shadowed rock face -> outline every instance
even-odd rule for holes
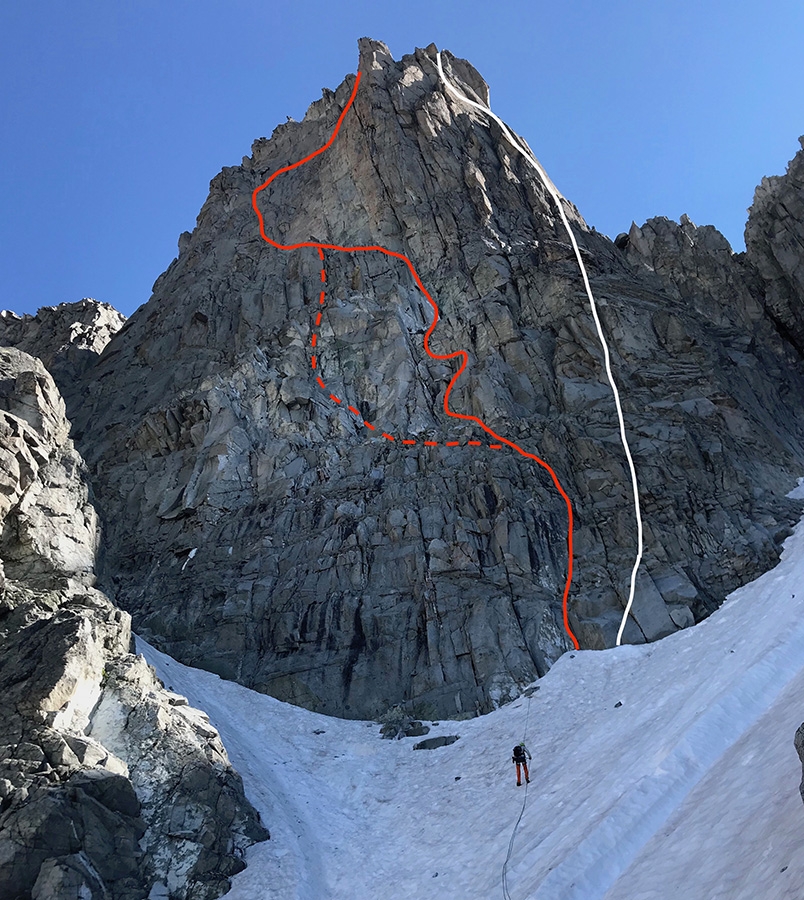
[[[248,845],[267,836],[247,801],[218,736],[203,714],[189,707],[185,699],[164,690],[144,660],[131,654],[130,618],[93,587],[96,516],[89,499],[86,467],[69,438],[62,398],[41,362],[17,350],[0,347],[0,736],[0,897],[26,900],[143,900],[155,884],[169,885],[172,900],[210,900],[228,889],[228,876],[243,868],[242,855]]]
[[[747,253],[758,269],[765,286],[764,296],[766,311],[782,333],[788,337],[800,354],[804,355],[804,309],[801,304],[804,293],[804,187],[804,149],[790,163],[786,175],[764,178],[756,190],[745,234]],[[799,137],[799,143],[804,147],[804,137]]]
[[[804,799],[804,722],[797,730],[794,737],[794,746],[802,764],[802,779],[799,788],[803,801]]]
[[[215,177],[193,233],[181,236],[179,256],[156,282],[152,299],[127,322],[86,376],[83,399],[73,410],[75,437],[90,465],[105,526],[101,580],[144,635],[181,660],[313,709],[349,716],[373,716],[399,703],[424,716],[485,712],[546,669],[570,645],[562,626],[561,597],[566,568],[566,509],[544,469],[508,450],[492,451],[478,427],[446,417],[442,400],[455,366],[428,358],[421,343],[433,313],[404,264],[381,254],[275,250],[261,239],[250,196],[273,173],[326,143],[355,83],[352,76],[311,106],[302,123],[290,122],[254,143],[251,156]],[[570,621],[584,648],[612,646],[622,613],[637,540],[630,483],[597,337],[568,239],[541,183],[492,123],[446,96],[436,72],[433,46],[395,62],[384,45],[364,39],[360,44],[361,87],[333,146],[312,161],[280,176],[258,197],[268,234],[282,243],[378,244],[409,256],[442,313],[430,345],[436,354],[466,348],[470,362],[451,397],[452,410],[479,416],[499,433],[549,461],[572,500],[576,522]],[[802,374],[793,326],[769,310],[768,291],[779,281],[800,301],[798,282],[769,277],[757,253],[736,257],[716,230],[654,219],[615,246],[567,205],[600,307],[640,482],[647,545],[626,641],[655,640],[708,615],[728,592],[773,564],[798,506],[784,497],[801,471]],[[485,97],[487,88],[470,64],[445,54],[446,71],[465,90]],[[310,345],[322,287],[326,295],[313,372]],[[346,404],[377,427],[370,434]]]

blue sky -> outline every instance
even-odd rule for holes
[[[715,224],[739,250],[748,206],[761,176],[783,173],[804,129],[801,59],[804,7],[800,0],[666,2],[662,0],[445,2],[412,0],[385,8],[378,2],[257,2],[253,0],[70,0],[34,0],[5,5],[0,43],[1,201],[0,234],[1,306],[19,313],[92,295],[128,314],[148,299],[153,282],[175,256],[178,234],[192,229],[213,175],[250,153],[251,142],[291,116],[299,120],[323,87],[335,88],[357,65],[356,39],[364,35],[385,41],[396,57],[432,42],[470,60],[490,83],[493,109],[526,138],[561,191],[577,205],[589,224],[611,236],[655,214],[677,219],[685,211],[697,224]]]

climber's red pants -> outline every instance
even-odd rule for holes
[[[524,773],[526,782],[529,782],[529,773],[528,769],[527,762],[519,763],[521,762],[516,762],[517,784],[518,786],[521,785],[521,779],[520,766],[524,766]]]

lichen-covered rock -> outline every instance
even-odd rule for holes
[[[418,717],[475,714],[511,698],[570,646],[562,621],[561,598],[566,568],[567,511],[545,470],[513,452],[489,450],[484,432],[444,415],[442,400],[456,366],[428,357],[422,343],[433,312],[403,262],[379,254],[276,250],[260,238],[251,195],[271,174],[324,146],[352,90],[353,76],[309,108],[303,122],[289,122],[253,144],[252,155],[215,177],[193,233],[181,235],[178,257],[87,375],[87,392],[75,414],[76,438],[89,462],[106,527],[102,582],[150,640],[181,660],[313,709],[349,716],[375,716],[400,703]],[[493,428],[548,461],[569,493],[575,513],[575,577],[569,603],[571,625],[585,648],[612,646],[623,610],[637,544],[633,498],[602,354],[572,250],[544,187],[492,122],[447,96],[436,71],[433,46],[395,62],[384,44],[360,42],[361,87],[333,145],[310,162],[283,174],[258,196],[267,234],[287,244],[311,240],[348,246],[378,244],[410,257],[442,313],[430,344],[436,354],[466,348],[470,363],[450,396],[452,410],[479,416]],[[656,640],[711,613],[728,592],[773,565],[799,505],[784,496],[802,470],[802,383],[800,355],[766,312],[762,271],[733,253],[716,230],[652,220],[617,246],[588,227],[567,203],[608,336],[639,480],[647,543],[626,641]],[[469,64],[446,54],[446,71],[465,89],[484,96],[488,88]]]
[[[244,847],[266,836],[216,733],[203,716],[165,691],[145,662],[131,653],[130,618],[93,587],[96,517],[89,498],[85,465],[69,440],[63,400],[41,362],[15,349],[0,348],[0,551],[0,897],[30,900],[144,900],[153,885],[168,879],[164,896],[181,900],[210,900],[227,890],[227,876],[242,867]],[[190,810],[181,839],[170,830],[179,810]],[[156,751],[159,762],[149,769],[142,760]]]

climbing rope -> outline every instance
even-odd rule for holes
[[[506,857],[502,869],[502,887],[505,900],[511,900],[507,882],[507,868],[512,855],[515,839],[519,826],[522,820],[527,803],[528,794],[529,780],[526,779],[524,796],[522,806],[515,824],[510,838]],[[531,696],[528,699],[525,728],[523,734],[523,741],[527,745],[527,735],[530,711]]]
[[[561,201],[564,199],[534,155],[526,145],[513,135],[504,122],[485,105],[471,100],[450,83],[443,71],[441,54],[438,50],[436,60],[439,75],[448,91],[457,99],[491,117],[496,121],[511,144],[535,171],[553,200],[572,246],[583,281],[603,353],[605,368],[617,411],[621,440],[630,471],[638,536],[638,547],[630,581],[629,595],[616,640],[616,645],[620,646],[625,625],[634,600],[636,578],[643,554],[643,530],[636,472],[626,434],[619,392],[611,370],[609,350],[598,314],[595,300],[580,250]]]

